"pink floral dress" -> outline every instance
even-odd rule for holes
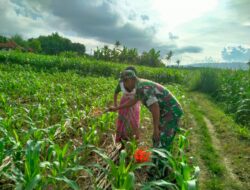
[[[117,128],[116,133],[116,142],[120,142],[122,140],[128,140],[132,138],[134,135],[137,139],[139,138],[139,134],[140,116],[140,102],[138,101],[135,105],[129,108],[120,109],[118,113],[118,118],[116,124]],[[123,82],[120,82],[117,87],[115,91],[115,93],[117,93],[122,92],[123,94],[120,101],[120,105],[121,105],[127,102],[135,97],[136,90],[134,89],[133,91],[129,92],[125,89]]]

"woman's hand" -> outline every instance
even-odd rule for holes
[[[117,107],[116,106],[112,106],[108,108],[107,111],[109,112],[113,112],[117,111]]]

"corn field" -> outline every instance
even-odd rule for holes
[[[86,180],[90,189],[98,189],[95,171],[103,170],[113,189],[174,189],[189,190],[198,188],[197,183],[200,168],[191,163],[185,153],[188,146],[188,131],[183,130],[176,140],[176,149],[173,153],[158,149],[149,149],[152,156],[161,157],[163,168],[159,168],[150,160],[144,163],[137,163],[133,156],[138,147],[137,142],[129,142],[126,150],[121,151],[118,163],[111,160],[102,148],[110,134],[114,133],[116,113],[105,113],[107,106],[112,104],[113,92],[116,86],[119,73],[127,65],[98,61],[85,58],[73,58],[69,59],[58,56],[50,56],[11,52],[0,52],[0,189],[87,189]],[[216,71],[218,79],[207,93],[216,98],[233,118],[243,125],[249,127],[250,101],[250,85],[249,72],[233,71]],[[213,78],[215,74],[209,75],[207,71],[191,70],[183,69],[150,68],[137,65],[139,77],[150,79],[167,85],[180,100],[183,96],[180,85],[186,88],[195,88],[202,91],[203,86]],[[135,174],[139,171],[152,166],[155,170],[155,178],[150,181],[138,182]],[[102,160],[110,167],[106,168],[95,161]],[[163,174],[167,171],[172,171],[167,177]]]
[[[204,69],[200,71],[200,73],[193,79],[193,87],[195,90],[199,90],[212,96],[218,104],[224,109],[226,113],[232,116],[235,120],[238,123],[249,128],[250,128],[250,116],[249,118],[250,110],[250,71],[221,70],[209,69]]]
[[[133,151],[128,153],[122,151],[120,157],[120,163],[117,165],[111,161],[99,147],[107,137],[114,127],[116,115],[115,113],[109,113],[101,114],[112,99],[113,91],[118,82],[114,78],[102,77],[89,77],[80,75],[72,71],[63,71],[50,70],[38,71],[29,65],[11,64],[6,63],[0,65],[0,132],[0,161],[1,189],[8,189],[79,189],[84,181],[78,176],[84,176],[91,180],[93,188],[97,185],[94,173],[96,168],[102,169],[92,161],[94,152],[104,158],[113,169],[108,175],[114,189],[116,188],[134,189],[136,184],[134,173],[136,169],[153,163],[142,164],[138,164],[132,159],[127,167],[125,164],[125,159],[133,154],[137,145],[133,145]],[[162,180],[158,187],[170,186],[172,188],[178,188],[175,184]],[[118,174],[125,177],[120,178],[112,179],[118,175],[113,173],[117,167],[122,171]],[[156,186],[158,182],[153,183],[139,185],[144,188]],[[184,180],[191,180],[191,176]]]

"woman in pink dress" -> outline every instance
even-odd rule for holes
[[[140,101],[130,108],[120,109],[118,113],[118,118],[116,124],[117,129],[116,130],[116,142],[126,141],[130,140],[135,137],[137,139],[139,139],[139,135],[140,115]],[[128,101],[134,98],[135,92],[135,88],[131,91],[127,90],[124,86],[123,82],[121,81],[120,81],[116,88],[114,95],[114,103],[116,107],[117,105],[117,99],[119,92],[122,92],[123,94],[120,101],[120,105],[122,105]],[[124,70],[131,70],[135,72],[136,74],[136,71],[134,67],[128,67]]]

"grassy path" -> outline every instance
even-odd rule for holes
[[[184,102],[183,106],[186,114],[184,118],[184,125],[188,128],[192,128],[191,134],[189,138],[190,140],[190,144],[189,155],[194,155],[201,169],[200,182],[200,189],[250,189],[250,156],[250,144],[249,131],[236,124],[215,105],[210,101],[208,97],[198,93],[190,93],[188,100]]]

